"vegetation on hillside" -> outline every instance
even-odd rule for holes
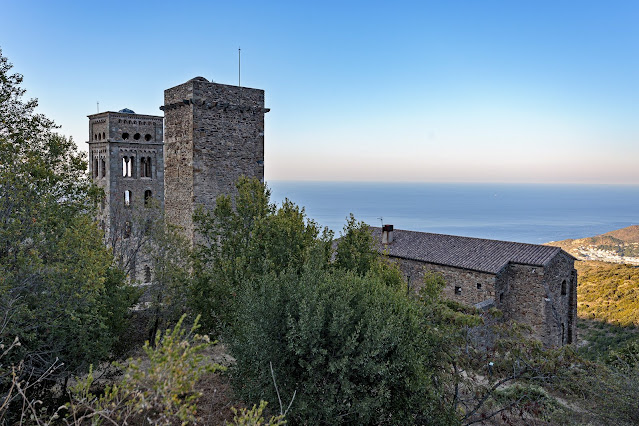
[[[578,314],[581,318],[597,320],[620,326],[639,325],[639,268],[629,265],[598,262],[588,262],[582,261],[575,264],[578,271]]]

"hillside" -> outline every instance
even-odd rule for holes
[[[609,263],[587,261],[589,262],[578,262],[576,266],[578,273],[578,314],[580,318],[597,320],[620,326],[639,326],[639,268],[628,265],[617,265]]]
[[[616,230],[596,236],[578,239],[570,239],[546,243],[549,245],[560,247],[580,260],[595,260],[616,263],[635,264],[639,265],[639,225],[633,225],[628,227]]]

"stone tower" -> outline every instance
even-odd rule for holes
[[[149,216],[161,213],[164,201],[163,117],[137,114],[127,108],[116,112],[106,112],[89,115],[89,171],[95,183],[104,190],[105,197],[100,206],[99,217],[108,245],[123,255],[123,262],[132,279],[145,282],[150,281],[150,270],[148,265],[144,265],[139,255],[139,237],[144,222]]]
[[[192,218],[195,209],[199,204],[210,211],[214,209],[217,195],[235,193],[235,183],[241,175],[264,180],[264,114],[270,110],[264,107],[264,90],[212,83],[202,77],[197,77],[177,86],[164,91],[164,105],[159,108],[165,112],[165,214],[167,222],[181,226],[190,242],[196,239]]]

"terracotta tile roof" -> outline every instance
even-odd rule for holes
[[[385,251],[390,256],[484,272],[496,274],[509,262],[538,266],[543,266],[563,250],[558,247],[493,240],[394,229],[393,234],[393,243],[386,245],[381,244],[381,236],[382,232],[380,227],[370,227],[380,252]]]

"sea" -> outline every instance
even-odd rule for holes
[[[308,217],[335,232],[339,236],[350,214],[370,225],[392,224],[397,229],[409,230],[539,244],[559,240],[589,237],[639,223],[639,185],[595,185],[423,183],[336,182],[293,181],[268,181],[272,201],[278,204],[286,198],[304,208]]]

